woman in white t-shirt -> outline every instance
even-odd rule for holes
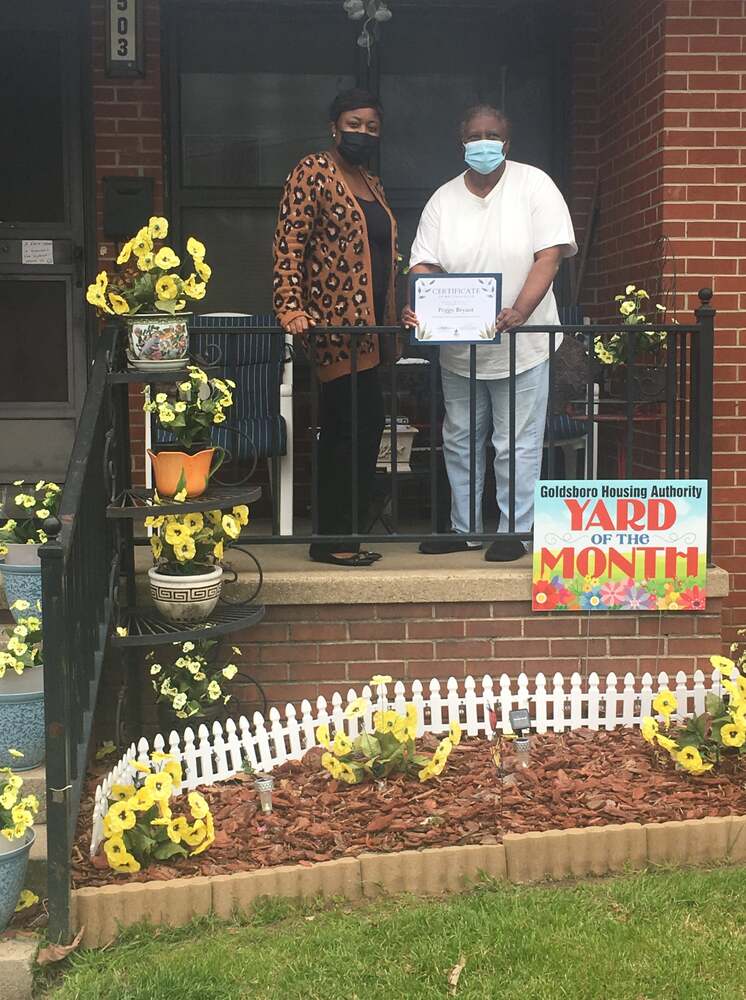
[[[469,109],[461,126],[467,170],[438,189],[425,206],[411,252],[411,273],[502,273],[502,308],[497,318],[498,333],[523,325],[558,324],[558,313],[551,286],[562,258],[577,252],[570,214],[561,193],[548,175],[533,166],[505,160],[510,146],[510,122],[502,112],[488,105]],[[540,473],[547,405],[549,337],[545,334],[518,332],[516,337],[515,470],[515,533],[532,531],[534,487]],[[483,533],[482,504],[487,439],[490,434],[495,452],[495,473],[500,520],[498,532],[509,531],[509,337],[504,337],[499,345],[477,346],[476,397],[476,533]],[[469,346],[443,345],[439,350],[445,406],[443,450],[452,493],[451,522],[456,534],[470,532],[469,461]],[[487,561],[513,561],[526,553],[522,541],[497,537],[486,552]],[[480,544],[456,538],[423,542],[419,551],[430,554],[481,548]],[[401,318],[406,327],[416,325],[416,315],[407,307]]]

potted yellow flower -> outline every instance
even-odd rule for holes
[[[651,319],[647,316],[650,297],[646,290],[629,283],[623,293],[614,297],[624,325],[636,329],[625,333],[615,333],[596,340],[594,351],[596,358],[613,376],[624,372],[630,361],[630,344],[634,343],[634,363],[630,374],[633,384],[633,398],[638,401],[656,402],[665,399],[666,379],[665,367],[662,361],[666,346],[666,333],[646,329],[647,324],[664,322],[666,307],[660,304],[654,306],[658,315]],[[613,391],[622,396],[626,396],[626,383],[622,380]]]
[[[130,359],[138,367],[147,362],[167,362],[183,359],[188,353],[188,331],[186,307],[188,300],[202,300],[212,271],[205,259],[205,245],[192,236],[187,241],[187,252],[192,260],[192,271],[185,279],[178,273],[182,260],[164,241],[168,234],[168,220],[154,215],[122,248],[116,261],[120,272],[111,276],[105,269],[88,288],[86,298],[102,316],[115,315],[124,317],[127,323]]]
[[[220,563],[224,555],[225,547],[238,538],[242,526],[248,523],[248,506],[238,505],[228,514],[218,510],[174,515],[154,515],[145,519],[145,526],[154,530],[150,543],[156,565],[148,571],[152,599],[158,611],[166,620],[177,623],[204,621],[215,608],[221,593],[224,571]]]
[[[20,769],[29,769],[37,766],[43,759],[45,750],[44,705],[41,619],[36,615],[28,614],[28,602],[19,601],[13,611],[21,613],[17,623],[4,634],[4,648],[0,649],[0,734],[11,734],[16,748],[10,751],[0,743],[0,767],[14,764]]]
[[[11,918],[21,895],[31,847],[34,841],[33,823],[39,808],[38,799],[33,795],[21,796],[23,780],[8,767],[2,767],[0,771],[0,931],[4,930]]]
[[[144,412],[153,413],[159,426],[175,436],[175,444],[159,444],[154,450],[147,449],[152,463],[157,491],[163,496],[171,497],[185,488],[187,497],[197,497],[205,492],[210,477],[220,466],[225,457],[225,450],[209,443],[211,428],[225,422],[225,410],[233,404],[232,391],[236,384],[230,379],[211,378],[198,366],[188,366],[189,378],[176,385],[173,395],[161,391],[152,399],[149,387],[144,388],[145,400],[143,406]]]
[[[59,507],[61,488],[55,483],[40,480],[33,486],[17,479],[13,484],[17,492],[9,494],[13,504],[7,508],[9,515],[0,528],[0,570],[9,605],[20,599],[35,603],[41,600],[41,569],[38,547],[48,539],[42,526],[48,518],[57,514]]]
[[[152,650],[147,656],[152,686],[156,696],[159,727],[166,736],[174,728],[181,732],[186,725],[194,727],[204,723],[209,725],[221,717],[232,697],[227,687],[239,672],[234,662],[225,663],[213,657],[212,652],[220,644],[213,639],[192,642],[175,643],[165,656]],[[240,656],[240,650],[234,647],[233,652]]]

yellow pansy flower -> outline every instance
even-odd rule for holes
[[[193,273],[183,284],[183,292],[190,298],[197,300],[204,298],[206,291],[206,284],[203,282],[198,282],[195,275]]]
[[[114,784],[111,791],[111,797],[116,801],[125,801],[135,795],[136,791],[134,784]]]
[[[435,775],[431,764],[426,764],[418,773],[418,777],[421,782],[427,781]]]
[[[359,697],[348,705],[344,713],[344,718],[353,718],[361,716],[366,710],[368,706],[368,702],[365,698]]]
[[[160,537],[155,535],[150,538],[150,544],[153,555],[156,560],[160,559],[162,552],[163,545],[162,541]]]
[[[659,746],[670,753],[672,753],[678,750],[678,744],[674,740],[657,733],[655,739]]]
[[[383,685],[390,684],[392,681],[392,677],[389,675],[385,675],[377,674],[372,677],[370,682],[372,686],[377,687]]]
[[[126,873],[130,874],[138,872],[141,870],[141,866],[135,857],[131,853],[126,853],[115,863],[111,864],[112,869],[119,873]]]
[[[143,227],[137,233],[132,242],[132,253],[138,258],[152,251],[153,247],[152,240],[148,231],[147,227]]]
[[[191,236],[190,236],[187,241],[186,247],[189,254],[194,258],[198,258],[204,260],[206,253],[206,249],[203,243]]]
[[[140,256],[137,261],[138,269],[144,272],[148,272],[154,269],[156,265],[155,262],[155,256],[152,251],[148,251]]]
[[[721,676],[730,678],[731,674],[735,667],[735,662],[730,658],[719,655],[712,655],[710,658],[711,665],[720,672]]]
[[[655,712],[663,716],[668,727],[670,717],[677,709],[677,702],[675,697],[670,691],[664,690],[659,693],[653,701],[652,706]]]
[[[222,560],[224,555],[224,543],[222,539],[214,545],[213,550],[214,557],[218,560]]]
[[[88,286],[86,296],[86,300],[91,304],[108,314],[112,315],[113,311],[110,307],[106,299],[105,293],[94,284]]]
[[[109,300],[113,309],[115,314],[119,315],[123,315],[129,312],[129,305],[123,297],[114,293],[109,293]]]
[[[338,778],[341,762],[331,752],[327,751],[321,756],[321,764],[334,778]]]
[[[355,770],[347,763],[340,761],[337,774],[337,778],[348,784],[354,784],[358,782],[358,776]]]
[[[162,771],[162,772],[150,774],[145,778],[145,786],[152,794],[155,801],[167,801],[172,793],[173,787],[173,781],[172,777],[168,772]]]
[[[729,695],[729,705],[737,709],[745,700],[740,685],[734,683],[724,677],[721,682],[723,687]]]
[[[416,725],[410,722],[404,717],[400,716],[393,730],[393,735],[399,742],[403,743],[416,738]]]
[[[221,672],[223,677],[231,681],[236,675],[239,669],[233,664],[228,664],[223,668]]]
[[[179,561],[184,562],[188,561],[194,558],[196,554],[196,547],[193,539],[188,537],[174,544],[174,553]]]
[[[178,286],[173,276],[169,275],[163,275],[156,281],[155,286],[156,292],[159,298],[167,301],[176,298],[178,291]]]
[[[236,518],[229,514],[224,514],[221,522],[223,531],[232,539],[238,538],[240,534],[240,525]]]
[[[129,260],[132,252],[133,240],[129,240],[122,247],[116,260],[117,264],[121,265],[127,263]]]
[[[209,281],[212,272],[210,266],[200,258],[194,258],[194,266],[200,278],[205,282]]]
[[[140,787],[130,801],[131,807],[138,812],[146,812],[153,808],[156,801],[151,791],[146,787]]]
[[[641,728],[641,733],[644,739],[649,743],[653,743],[655,738],[659,731],[659,727],[657,721],[651,717],[646,717],[642,719]]]
[[[111,829],[116,833],[120,833],[125,830],[133,828],[137,822],[135,813],[126,802],[116,802],[110,807],[107,813]]]
[[[165,239],[168,234],[168,223],[167,219],[163,217],[151,216],[148,222],[148,232],[152,239]]]
[[[713,765],[704,763],[700,753],[695,747],[685,747],[676,754],[676,761],[688,772],[694,774],[701,774],[711,769]]]
[[[393,733],[397,724],[402,718],[395,710],[389,710],[384,712],[376,711],[373,716],[373,722],[375,730],[380,733]]]
[[[335,738],[332,747],[332,752],[338,757],[344,756],[352,751],[353,747],[352,741],[349,738],[343,731],[339,730],[335,733]]]
[[[739,725],[734,723],[730,723],[723,726],[720,731],[720,738],[723,745],[727,747],[737,748],[743,746],[746,741],[746,729]]]
[[[208,815],[210,811],[208,803],[202,794],[196,791],[189,793],[188,798],[189,805],[192,816],[195,820],[202,819]]]
[[[163,247],[155,254],[155,264],[159,269],[166,270],[173,268],[178,267],[180,263],[180,259],[170,247]]]
[[[193,533],[200,531],[204,525],[204,518],[202,514],[198,512],[192,512],[184,515],[183,522],[186,528]]]
[[[249,509],[247,505],[238,505],[233,507],[232,512],[234,516],[240,525],[243,526],[247,525],[249,520]]]
[[[449,727],[449,738],[452,744],[455,746],[459,745],[462,737],[462,730],[460,724],[456,721],[452,721]]]
[[[620,304],[619,311],[622,315],[627,316],[634,312],[636,307],[634,303],[630,301],[625,301]]]
[[[330,737],[329,727],[327,724],[323,724],[316,729],[316,739],[319,745],[330,751],[332,745]]]
[[[23,889],[20,894],[15,908],[15,912],[19,912],[38,903],[39,899],[38,895],[27,889]]]
[[[182,524],[172,521],[166,526],[165,535],[165,539],[168,544],[173,545],[183,540],[188,537],[188,532]]]

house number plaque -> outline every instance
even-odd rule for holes
[[[106,72],[108,76],[133,76],[144,75],[143,0],[106,0]]]

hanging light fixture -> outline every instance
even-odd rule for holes
[[[356,21],[363,20],[363,25],[357,40],[357,45],[367,50],[369,61],[371,48],[378,36],[378,25],[392,19],[392,12],[384,0],[344,0],[343,7],[349,18]]]

